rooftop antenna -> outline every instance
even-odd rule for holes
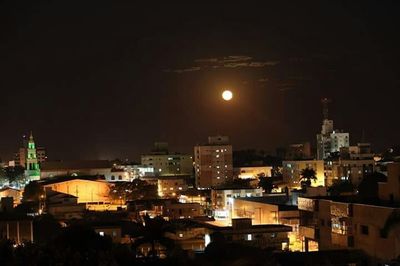
[[[321,101],[323,108],[323,114],[324,120],[327,120],[328,118],[329,112],[328,105],[331,101],[331,99],[327,98],[322,98]]]

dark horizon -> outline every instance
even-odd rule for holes
[[[0,108],[3,119],[0,134],[0,157],[7,161],[18,150],[22,135],[32,130],[38,146],[45,146],[51,159],[111,159],[115,158],[137,160],[140,154],[150,151],[154,141],[167,141],[171,151],[192,153],[194,144],[206,142],[208,136],[218,134],[229,136],[235,150],[253,148],[274,152],[275,148],[298,142],[308,141],[314,146],[322,121],[321,97],[331,97],[330,114],[336,128],[350,133],[351,144],[355,144],[363,138],[378,151],[399,144],[400,126],[398,122],[397,96],[400,83],[398,17],[399,3],[395,1],[370,1],[345,2],[315,1],[300,3],[293,1],[274,2],[262,5],[238,4],[187,5],[176,3],[153,5],[108,3],[101,1],[59,1],[52,3],[41,3],[5,1],[0,4],[0,61],[2,102]],[[222,101],[220,95],[224,87],[234,91],[234,101],[227,103]]]

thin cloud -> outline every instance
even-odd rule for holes
[[[192,67],[183,69],[165,69],[164,72],[175,73],[181,74],[182,73],[188,72],[192,72],[201,70],[201,68],[197,66]]]
[[[197,71],[206,69],[235,68],[261,68],[269,66],[273,66],[277,65],[280,61],[257,61],[253,60],[253,57],[244,55],[229,55],[231,56],[219,57],[200,58],[193,60],[196,65],[188,68],[178,69],[167,69],[163,72],[178,73],[183,73]]]

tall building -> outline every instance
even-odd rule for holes
[[[27,158],[28,140],[24,134],[22,142],[22,147],[20,147],[18,151],[15,155],[15,165],[18,165],[23,167],[26,168]],[[46,152],[46,149],[43,147],[36,147],[36,154],[39,165],[47,160]]]
[[[229,143],[229,138],[225,136],[208,137],[208,143],[204,145],[199,145],[194,147],[195,165],[195,172],[196,186],[201,189],[211,188],[211,187],[220,185],[228,180],[233,178],[233,166],[232,147]]]
[[[35,144],[32,133],[31,132],[29,139],[26,151],[26,157],[25,176],[26,176],[28,180],[39,180],[40,178],[40,169],[37,156]]]
[[[182,154],[176,153],[169,153],[168,148],[168,143],[163,143],[157,142],[154,149],[149,154],[141,155],[141,164],[145,166],[154,167],[154,175],[159,176],[175,176],[180,175],[191,176],[193,172],[193,160],[191,155]]]
[[[350,142],[349,139],[349,133],[345,133],[341,131],[335,130],[333,128],[333,120],[328,119],[328,104],[331,100],[324,98],[326,99],[322,99],[323,109],[323,113],[324,117],[322,125],[321,133],[317,135],[317,159],[322,160],[327,159],[331,154],[339,152],[341,148],[345,147],[349,147]]]

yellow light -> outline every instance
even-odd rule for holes
[[[224,92],[223,90],[222,97],[225,101],[230,101],[233,97],[233,93],[229,90],[225,90]]]

